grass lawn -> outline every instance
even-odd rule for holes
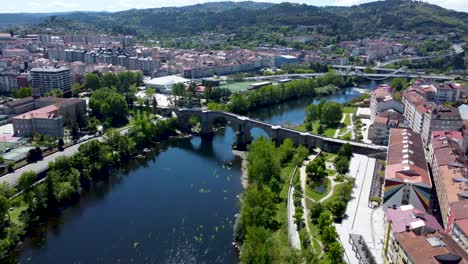
[[[346,186],[347,182],[343,182],[341,183],[337,183],[339,184],[335,185],[333,194],[321,204],[326,205],[331,202],[338,198],[338,195],[345,186]]]
[[[13,211],[9,211],[9,216],[11,217],[11,221],[15,224],[19,226],[22,226],[24,223],[20,220],[20,216],[23,211],[27,209],[27,205],[23,202],[22,196],[19,196],[17,197],[11,201],[11,207],[13,207]]]
[[[300,124],[302,125],[298,125],[294,127],[295,130],[303,132],[307,132],[307,130],[305,124]]]
[[[344,120],[344,124],[347,126],[351,125],[351,116],[348,114],[347,113]]]
[[[347,113],[356,114],[357,110],[357,107],[346,107],[343,109],[343,113]]]
[[[219,86],[222,88],[226,88],[232,91],[233,92],[240,92],[247,91],[251,84],[256,82],[248,81],[245,81],[241,82],[234,82]]]
[[[307,183],[305,192],[306,196],[311,198],[318,202],[319,200],[327,195],[330,190],[330,180],[327,178],[325,178],[326,191],[323,193],[321,193],[312,189]]]
[[[325,159],[328,161],[333,161],[337,156],[337,154],[333,153],[325,152],[321,152],[321,155],[325,156]]]

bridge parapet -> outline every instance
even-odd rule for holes
[[[201,125],[201,134],[213,134],[213,126],[216,120],[220,118],[224,119],[233,129],[236,133],[236,144],[239,149],[244,149],[251,140],[250,130],[253,128],[259,128],[264,130],[273,141],[280,143],[289,137],[297,145],[302,145],[310,149],[317,147],[328,152],[336,152],[343,144],[348,143],[352,145],[353,151],[355,153],[366,155],[378,155],[383,158],[388,148],[381,146],[337,139],[329,138],[317,135],[285,128],[278,125],[273,125],[257,120],[227,112],[195,109],[175,109],[174,111],[178,117],[180,125],[182,129],[189,128],[190,126],[189,120],[191,116],[195,116],[199,118]]]

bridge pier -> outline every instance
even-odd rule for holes
[[[206,115],[202,115],[200,118],[200,123],[201,129],[200,133],[202,137],[208,138],[212,138],[214,134],[213,125],[213,121]]]
[[[250,134],[250,129],[242,124],[240,124],[236,127],[235,132],[236,130],[236,142],[235,149],[243,151],[247,150],[247,145],[251,143],[252,139],[251,132]]]

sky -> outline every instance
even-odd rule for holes
[[[117,11],[126,10],[134,8],[152,8],[168,6],[181,6],[207,2],[214,2],[220,0],[16,0],[12,1],[6,0],[0,0],[1,6],[0,13],[38,12],[56,12],[79,11]],[[258,2],[267,2],[278,3],[287,1],[288,2],[305,3],[310,5],[325,6],[335,5],[338,6],[347,6],[369,2],[373,0],[254,0]],[[426,0],[424,1],[454,10],[468,12],[468,7],[467,0]]]

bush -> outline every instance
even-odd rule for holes
[[[380,197],[375,196],[371,196],[369,200],[371,201],[369,202],[375,202],[379,205],[382,204],[382,198]]]

